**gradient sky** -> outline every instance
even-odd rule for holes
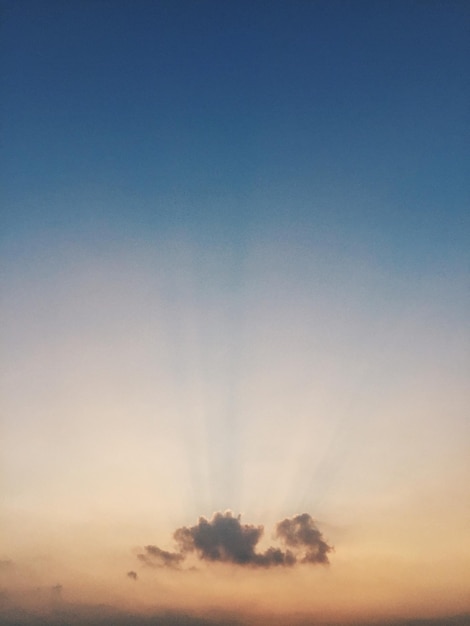
[[[470,391],[470,226],[469,195],[470,9],[465,1],[340,1],[0,0],[1,176],[1,470],[0,611],[16,620],[20,610],[46,611],[100,604],[140,615],[169,609],[207,621],[214,610],[242,619],[286,623],[418,617],[429,618],[470,612]],[[263,570],[220,563],[200,563],[196,572],[147,567],[136,558],[146,544],[173,550],[173,531],[229,508],[245,522],[265,526],[264,550],[279,519],[309,512],[331,546],[330,564]]]

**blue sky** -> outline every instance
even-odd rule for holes
[[[466,228],[468,119],[468,10],[464,3],[374,2],[217,3],[211,2],[72,2],[3,2],[3,96],[4,144],[8,154],[2,186],[7,203],[7,231],[12,237],[22,222],[45,228],[49,225],[79,226],[87,209],[73,205],[88,194],[100,197],[105,219],[145,230],[184,220],[196,235],[216,221],[226,225],[230,240],[250,221],[262,229],[266,222],[300,221],[313,230],[325,223],[344,229],[348,237],[378,238],[385,247],[399,249],[413,262],[452,249],[463,247]],[[332,216],[328,201],[336,203],[335,193],[344,197]]]
[[[193,610],[215,605],[232,611],[233,579],[221,571],[181,582],[176,573],[141,573],[134,593],[122,572],[136,569],[135,547],[151,543],[171,550],[171,531],[227,508],[268,529],[283,517],[308,512],[336,548],[328,576],[318,573],[252,574],[243,579],[240,607],[312,614],[319,610],[344,624],[345,615],[376,617],[406,605],[409,617],[470,611],[463,581],[469,577],[468,504],[469,249],[469,81],[470,13],[467,2],[225,1],[1,1],[0,112],[2,122],[1,237],[3,451],[5,530],[0,559],[16,564],[15,576],[0,571],[0,583],[7,593],[62,583],[70,601],[101,603],[111,593],[117,607],[155,607],[155,585],[165,585],[169,604],[177,610],[181,583]],[[449,528],[445,542],[436,547],[434,537]],[[314,583],[322,591],[314,599],[309,590]]]

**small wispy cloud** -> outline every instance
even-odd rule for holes
[[[184,559],[184,555],[178,552],[171,552],[163,550],[153,545],[148,545],[144,547],[145,553],[138,554],[138,558],[144,563],[152,567],[166,567],[177,568]]]

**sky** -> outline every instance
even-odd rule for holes
[[[470,624],[470,393],[470,227],[469,194],[470,8],[465,1],[229,0],[0,0],[0,117],[2,129],[0,187],[1,396],[0,449],[0,616],[4,624],[117,624],[207,626],[359,624],[459,625]]]

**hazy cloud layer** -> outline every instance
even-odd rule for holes
[[[188,612],[167,611],[146,615],[124,611],[108,605],[95,605],[64,603],[58,608],[47,610],[30,610],[20,606],[11,604],[7,601],[3,607],[0,603],[0,625],[5,626],[158,626],[246,626],[246,623],[235,619],[228,615],[204,616],[194,615]]]
[[[144,553],[138,555],[139,559],[147,565],[154,567],[164,567],[179,568],[188,554],[195,554],[200,560],[208,562],[221,562],[253,567],[292,566],[299,563],[310,564],[328,564],[328,554],[333,548],[326,543],[311,516],[306,513],[282,520],[276,527],[276,537],[283,544],[283,548],[270,547],[262,553],[255,550],[264,532],[264,527],[241,523],[241,518],[228,511],[224,513],[216,512],[210,521],[202,516],[195,526],[178,528],[173,535],[178,547],[177,551],[169,552],[152,545],[146,546]]]
[[[255,623],[264,626],[270,626],[272,618],[259,616],[254,622],[252,618],[220,612],[216,615],[212,610],[206,615],[195,615],[189,612],[176,612],[168,611],[145,615],[127,612],[105,605],[68,604],[64,603],[61,608],[45,612],[32,612],[18,606],[0,606],[0,623],[4,626],[183,626],[251,626]],[[470,626],[470,615],[459,615],[438,618],[391,620],[383,619],[379,622],[373,620],[361,622],[364,626],[430,626]],[[293,626],[312,626],[312,620],[307,618],[299,618],[295,615],[289,615],[285,621]],[[344,622],[328,622],[330,626],[345,626]],[[323,622],[313,622],[320,626]]]

